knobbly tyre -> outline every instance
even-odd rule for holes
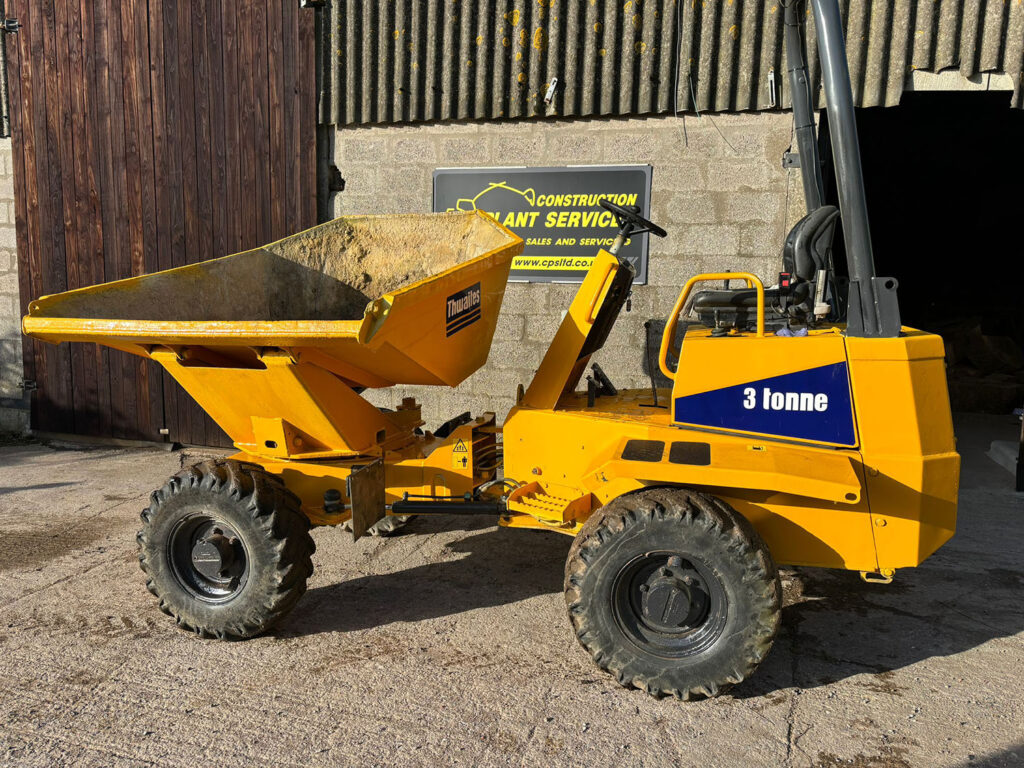
[[[535,374],[499,427],[494,413],[463,414],[426,433],[416,401],[405,398],[393,411],[372,406],[360,392],[400,384],[455,386],[486,362],[512,258],[522,250],[522,240],[482,213],[342,218],[258,249],[203,263],[37,299],[24,320],[24,332],[44,340],[97,342],[158,361],[230,435],[239,453],[184,469],[153,494],[137,540],[148,587],[182,628],[217,638],[249,638],[276,624],[297,603],[312,569],[310,526],[349,524],[356,539],[381,522],[418,514],[483,514],[505,525],[574,536],[565,569],[565,592],[572,628],[596,662],[623,684],[682,699],[715,695],[749,676],[768,652],[780,623],[779,563],[852,569],[870,581],[891,582],[896,569],[918,565],[954,534],[958,472],[940,337],[901,326],[894,279],[875,276],[848,73],[836,0],[813,0],[838,180],[840,210],[825,204],[803,48],[803,3],[785,7],[796,131],[808,212],[785,239],[779,285],[767,289],[752,273],[701,274],[687,281],[666,324],[656,362],[672,386],[620,392],[597,365],[577,389],[628,297],[634,270],[616,257],[622,242],[639,233],[667,234],[637,210],[602,202],[618,219],[615,245],[596,256]],[[832,269],[831,241],[840,216],[847,246],[848,283]],[[692,311],[702,322],[688,324],[676,353],[678,320]],[[711,280],[727,287],[695,290]]]

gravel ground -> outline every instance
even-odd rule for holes
[[[750,681],[716,700],[684,704],[622,689],[592,664],[570,633],[561,591],[562,569],[570,540],[554,534],[502,529],[484,522],[451,517],[414,519],[397,538],[353,541],[339,530],[317,529],[316,570],[306,596],[275,633],[246,642],[203,641],[178,631],[144,589],[133,538],[145,500],[183,461],[179,452],[18,442],[0,446],[0,766],[382,765],[853,766],[863,768],[1024,765],[1024,496],[1012,493],[1011,475],[983,456],[990,440],[1014,438],[1011,420],[970,416],[957,424],[964,464],[959,535],[921,568],[899,572],[892,586],[864,585],[855,573],[803,569],[783,572],[787,595],[782,632],[770,656]]]

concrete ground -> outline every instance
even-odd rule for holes
[[[180,467],[182,457],[171,451],[16,443],[0,447],[0,766],[386,765],[849,766],[1024,766],[1024,496],[1012,492],[1012,476],[983,455],[992,439],[1013,439],[1015,426],[1009,418],[967,417],[957,424],[964,461],[959,530],[954,540],[918,569],[899,572],[891,587],[863,584],[854,572],[784,571],[787,597],[782,631],[769,657],[750,681],[716,700],[684,704],[622,689],[592,664],[570,633],[561,590],[563,564],[570,541],[558,535],[501,529],[482,521],[453,518],[416,519],[397,539],[352,541],[339,530],[317,529],[316,571],[307,594],[274,634],[245,642],[202,641],[177,630],[144,589],[133,536],[149,492]]]

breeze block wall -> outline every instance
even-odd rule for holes
[[[0,139],[0,432],[25,432],[29,425],[29,414],[27,401],[24,397],[22,387],[23,374],[17,253],[16,247],[13,167],[11,139]]]
[[[667,239],[650,238],[649,285],[634,287],[631,313],[623,312],[605,347],[594,358],[619,388],[649,387],[644,350],[646,319],[665,320],[686,280],[696,273],[726,270],[750,271],[773,283],[781,264],[781,248],[786,231],[803,215],[803,196],[799,170],[783,170],[781,157],[791,142],[792,116],[787,112],[704,116],[488,122],[342,128],[334,133],[333,159],[345,181],[345,190],[333,195],[333,215],[430,212],[432,203],[432,172],[439,167],[555,166],[597,164],[649,164],[653,166],[651,218],[670,233]],[[423,405],[428,429],[461,412],[495,410],[500,420],[513,404],[517,384],[528,384],[578,286],[569,284],[509,283],[487,365],[455,390],[439,387],[405,387],[366,393],[377,405],[392,406],[404,396],[415,396]]]

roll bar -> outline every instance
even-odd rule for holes
[[[756,337],[765,337],[765,290],[762,282],[755,274],[744,272],[730,272],[726,273],[708,273],[695,276],[689,279],[679,296],[663,331],[658,360],[659,367],[663,375],[673,381],[677,374],[668,367],[668,354],[674,346],[678,320],[695,285],[701,282],[721,280],[743,279],[748,287],[756,290],[757,302]]]

